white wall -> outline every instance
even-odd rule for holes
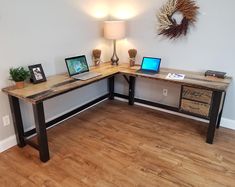
[[[32,64],[41,63],[47,76],[66,71],[66,67],[64,63],[64,58],[70,56],[82,54],[86,55],[90,64],[92,63],[91,58],[91,50],[95,48],[101,48],[104,52],[107,48],[102,36],[102,20],[106,18],[95,18],[95,6],[101,5],[108,2],[105,0],[89,0],[85,1],[81,0],[23,0],[19,1],[15,0],[0,0],[0,89],[12,84],[8,79],[8,71],[10,67],[25,66]],[[53,118],[57,115],[102,95],[107,92],[106,80],[91,86],[89,86],[49,101],[45,103],[45,111],[47,120]],[[0,141],[14,134],[13,125],[3,127],[2,120],[2,116],[10,114],[8,99],[4,93],[0,92],[0,101],[1,105],[0,114]],[[28,129],[33,125],[32,112],[31,106],[23,103],[21,103],[25,126]],[[102,59],[106,59],[104,54]]]
[[[191,29],[187,37],[174,41],[169,40],[157,35],[157,28],[158,22],[156,17],[157,11],[166,0],[150,0],[146,1],[138,0],[125,0],[126,5],[134,3],[135,7],[140,7],[140,13],[136,14],[137,10],[133,13],[134,17],[128,20],[129,31],[127,40],[119,42],[119,54],[123,61],[127,61],[128,57],[127,50],[134,47],[134,48],[138,49],[139,54],[138,58],[139,62],[143,56],[153,56],[162,58],[162,66],[166,67],[196,71],[203,71],[210,69],[227,72],[231,76],[235,77],[234,51],[235,51],[235,39],[234,35],[235,31],[235,26],[234,22],[235,14],[234,10],[235,5],[235,1],[231,0],[222,1],[220,0],[198,0],[197,2],[200,7],[200,13],[195,27]],[[141,98],[154,100],[173,105],[177,104],[176,103],[173,98],[177,98],[179,88],[174,88],[170,85],[156,82],[150,82],[143,79],[137,79],[137,90],[136,96]],[[235,86],[233,82],[229,88],[223,117],[228,119],[235,120]],[[164,87],[170,89],[169,95],[169,99],[164,99],[158,95],[163,93],[161,89]],[[115,89],[122,94],[124,89],[119,83]],[[113,6],[123,1],[113,0]]]

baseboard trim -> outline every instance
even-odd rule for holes
[[[14,146],[17,144],[16,140],[16,136],[14,135],[11,136],[5,139],[0,141],[0,153],[1,153]]]
[[[205,119],[197,118],[199,117],[190,116],[186,114],[179,113],[174,111],[172,111],[165,109],[160,108],[136,102],[135,103],[136,105],[148,108],[155,110],[156,110],[168,113],[179,116],[184,117],[195,120],[208,123],[209,121]],[[228,119],[226,118],[222,118],[221,121],[221,127],[227,128],[233,130],[235,130],[235,120]],[[128,102],[128,99],[123,97],[124,96],[120,95],[122,97],[119,97],[119,95],[116,95],[115,98],[116,99],[120,101],[127,102]]]
[[[221,121],[221,125],[222,127],[230,129],[235,130],[235,120],[228,119],[226,118],[222,118]]]
[[[208,120],[202,119],[197,117],[186,115],[188,114],[184,114],[169,110],[160,108],[153,106],[148,105],[136,102],[135,101],[135,105],[141,106],[147,108],[154,109],[152,110],[157,110],[163,112],[164,112],[175,115],[191,119],[199,121],[208,123]],[[121,98],[117,96],[115,96],[115,99],[123,102],[128,102],[128,100],[123,98]]]

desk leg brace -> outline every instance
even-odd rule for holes
[[[135,86],[136,78],[132,76],[130,76],[129,79],[129,105],[134,105],[134,103],[135,97],[134,99],[135,95]]]
[[[37,104],[33,104],[33,109],[35,122],[36,130],[37,134],[38,146],[39,151],[40,159],[42,162],[46,162],[50,159],[48,145],[47,135],[46,128],[44,112],[43,103],[41,102]]]
[[[21,112],[20,108],[19,99],[13,96],[8,95],[10,96],[8,96],[10,104],[10,105],[13,121],[13,123],[15,131],[17,143],[19,147],[24,147],[26,144],[24,140],[24,131],[22,119]]]
[[[214,137],[216,126],[217,128],[217,123],[219,116],[219,112],[222,95],[222,92],[216,91],[213,92],[212,108],[210,120],[207,134],[207,138],[206,142],[210,144],[213,144]]]

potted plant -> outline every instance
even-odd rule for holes
[[[9,72],[10,76],[10,80],[11,80],[15,81],[16,85],[16,88],[20,88],[19,89],[24,87],[24,82],[28,77],[29,79],[30,73],[27,69],[26,71],[23,67],[19,67],[17,68],[10,68]]]

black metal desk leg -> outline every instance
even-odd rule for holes
[[[224,92],[223,101],[222,106],[218,119],[217,124],[217,128],[220,128],[220,125],[223,112],[225,102],[226,96],[226,92]]]
[[[219,116],[219,112],[222,95],[222,92],[216,91],[213,92],[212,108],[210,120],[207,134],[207,138],[206,142],[210,144],[213,144],[214,137],[215,131],[217,125],[217,121]]]
[[[130,76],[129,79],[129,105],[134,105],[135,90],[135,86],[136,78],[132,76]]]
[[[34,114],[35,123],[37,135],[39,149],[40,159],[42,162],[46,162],[50,159],[48,145],[47,135],[46,128],[44,112],[43,103],[41,102],[37,104],[33,104],[33,108]]]
[[[16,137],[18,146],[20,147],[24,147],[26,144],[24,140],[24,131],[22,119],[21,112],[20,108],[19,99],[13,96],[8,95],[10,96],[8,96],[10,104],[10,105],[13,121]]]
[[[108,83],[109,95],[109,99],[112,100],[114,99],[114,83],[115,77],[113,76],[109,78],[108,79]]]

